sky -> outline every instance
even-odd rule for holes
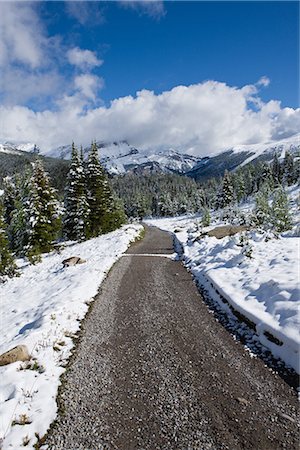
[[[132,145],[143,148],[171,148],[201,156],[217,153],[238,144],[250,144],[274,141],[300,133],[299,87],[299,3],[284,1],[183,2],[142,1],[88,2],[82,1],[6,2],[0,1],[0,141],[35,142],[45,151],[71,142],[86,145],[93,139],[108,141],[126,140]]]

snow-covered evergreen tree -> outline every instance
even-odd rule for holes
[[[17,268],[14,259],[13,255],[9,247],[9,242],[7,234],[7,229],[3,214],[4,214],[4,208],[2,202],[0,202],[0,276],[7,276],[11,277],[17,274]]]
[[[256,225],[261,226],[267,228],[270,226],[271,215],[271,211],[268,200],[269,194],[268,195],[268,191],[265,187],[256,195],[255,200],[256,202],[254,210],[254,221]]]
[[[57,237],[60,226],[59,207],[55,190],[51,187],[49,178],[44,170],[41,160],[38,160],[32,164],[33,168],[32,176],[29,181],[29,191],[27,201],[27,213],[26,222],[28,238],[28,242],[25,248],[25,253],[32,262],[39,260],[41,253],[51,251],[53,240]]]
[[[221,190],[219,193],[217,200],[217,207],[222,208],[226,207],[232,204],[234,200],[234,189],[231,177],[228,171],[226,170],[224,174]]]
[[[8,230],[11,247],[17,256],[24,256],[25,248],[27,248],[29,241],[30,227],[29,229],[28,223],[30,219],[29,202],[30,182],[31,172],[27,170],[23,175],[17,175],[14,177],[15,191],[14,203]]]
[[[202,218],[201,222],[203,227],[209,226],[210,224],[210,213],[209,209],[205,207],[206,208],[203,208]]]
[[[293,184],[296,181],[295,176],[294,158],[292,154],[288,151],[286,151],[285,157],[283,163],[283,182],[289,186]]]
[[[234,180],[234,190],[236,199],[239,204],[245,197],[245,184],[243,174],[240,172],[239,172],[235,175]]]
[[[88,234],[90,237],[109,232],[119,227],[124,221],[125,214],[120,204],[117,203],[109,185],[107,177],[102,166],[99,161],[98,154],[97,143],[93,141],[88,158],[86,172],[87,194],[87,199],[90,211],[89,218],[89,229]]]
[[[12,217],[12,214],[15,208],[16,190],[16,186],[15,179],[12,177],[8,177],[8,176],[3,179],[3,186],[4,190],[3,197],[3,211],[4,219],[8,227],[10,225]]]
[[[88,158],[86,169],[87,198],[90,212],[89,217],[88,237],[101,235],[103,233],[102,224],[103,217],[108,207],[105,197],[104,190],[105,181],[106,182],[103,168],[100,163],[98,157],[98,151],[96,143],[92,142],[91,149]]]
[[[281,232],[287,231],[287,230],[291,229],[292,225],[292,220],[291,215],[289,211],[289,203],[287,195],[283,188],[281,186],[275,191],[272,203],[271,214],[271,218],[272,224],[276,231]]]
[[[276,152],[275,152],[272,165],[272,172],[273,178],[275,185],[279,185],[281,183],[282,179],[282,170],[278,156]]]
[[[63,221],[63,233],[66,238],[69,239],[81,241],[85,239],[88,231],[89,207],[86,196],[86,185],[85,172],[84,170],[82,156],[79,157],[78,152],[73,142],[72,147],[72,153],[71,164],[67,179],[67,183],[65,191],[64,205],[65,211]]]
[[[258,182],[259,190],[260,190],[262,186],[266,189],[270,191],[272,191],[274,188],[274,181],[273,179],[271,166],[268,164],[263,164],[262,169],[261,175],[259,175],[259,184]]]

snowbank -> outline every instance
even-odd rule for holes
[[[12,279],[0,286],[1,304],[1,323],[0,354],[19,344],[25,344],[35,359],[28,364],[19,362],[0,368],[1,385],[0,410],[0,448],[18,450],[28,443],[27,448],[33,448],[38,436],[43,437],[57,413],[56,398],[60,375],[73,347],[73,337],[80,327],[80,321],[87,312],[89,303],[96,294],[100,284],[111,267],[127,248],[130,242],[137,237],[142,228],[138,225],[127,225],[116,231],[82,243],[67,246],[60,254],[54,253],[44,255],[42,262],[34,266],[23,264],[21,277]],[[86,259],[87,263],[63,269],[61,261],[73,255]]]
[[[214,299],[225,309],[230,305],[254,324],[261,343],[271,350],[273,355],[280,358],[299,373],[300,325],[300,311],[299,261],[300,239],[289,232],[278,238],[268,238],[265,233],[254,231],[248,232],[248,248],[251,248],[251,258],[246,256],[240,244],[240,234],[220,239],[213,237],[204,237],[198,240],[200,217],[185,217],[151,220],[145,221],[150,225],[154,225],[164,230],[175,232],[177,238],[183,247],[185,264],[202,285],[213,286],[215,295]],[[212,226],[204,230],[213,228]]]

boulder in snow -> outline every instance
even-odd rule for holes
[[[81,258],[77,256],[73,256],[69,258],[68,258],[63,261],[62,260],[63,267],[67,267],[72,266],[79,264],[85,263],[86,261],[86,260]]]
[[[30,360],[30,355],[28,351],[28,349],[26,345],[19,345],[15,347],[6,352],[1,355],[0,356],[0,366],[8,365],[17,361],[26,361]]]

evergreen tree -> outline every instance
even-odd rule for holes
[[[236,199],[239,204],[244,198],[245,196],[245,186],[244,177],[242,173],[243,172],[239,172],[235,175],[234,180],[234,190]]]
[[[291,216],[289,210],[289,204],[287,194],[281,186],[275,191],[272,204],[272,211],[271,216],[272,224],[276,231],[281,232],[287,231],[287,230],[291,229],[292,225],[292,221]]]
[[[25,247],[25,253],[32,262],[40,259],[40,254],[44,252],[49,252],[52,248],[52,242],[57,236],[60,226],[58,200],[57,202],[55,190],[51,187],[49,178],[45,172],[41,161],[37,160],[33,165],[33,170],[32,175],[29,181],[29,194],[27,200],[27,210],[28,214],[26,218],[26,222],[28,238],[28,243]]]
[[[16,186],[14,178],[10,177],[5,177],[3,180],[3,186],[4,190],[3,197],[4,220],[9,227],[12,218],[12,214],[15,208],[16,188]]]
[[[253,191],[253,176],[252,171],[250,166],[249,166],[245,168],[244,178],[245,186],[245,193],[246,197],[251,195]]]
[[[282,171],[278,156],[276,152],[275,152],[272,165],[272,174],[275,185],[279,185],[281,183],[282,179]]]
[[[209,226],[210,224],[210,212],[208,208],[203,208],[202,220],[201,221],[203,227]]]
[[[31,173],[28,169],[24,174],[15,176],[15,195],[13,209],[11,213],[11,220],[8,227],[11,248],[15,252],[17,256],[24,256],[25,248],[27,248],[29,241],[30,228],[28,224],[30,220],[29,201],[30,183]]]
[[[286,151],[285,156],[283,163],[283,182],[289,186],[293,184],[296,180],[295,179],[295,175],[294,158],[292,154],[288,151]]]
[[[260,190],[262,186],[271,191],[274,189],[274,182],[272,174],[272,170],[269,164],[265,163],[264,165],[263,163],[261,174],[259,174],[259,185],[258,183],[259,190]]]
[[[89,208],[86,196],[86,187],[85,172],[84,170],[82,156],[79,157],[78,152],[73,142],[72,147],[72,151],[71,164],[67,179],[67,185],[65,191],[64,205],[65,211],[63,222],[63,233],[66,238],[69,239],[81,241],[85,239],[87,235],[89,214]]]
[[[90,210],[89,219],[89,237],[95,236],[112,231],[120,226],[124,221],[125,215],[120,203],[117,202],[113,194],[109,185],[108,180],[103,168],[100,163],[98,157],[98,151],[96,143],[93,141],[87,163],[86,177],[87,183],[87,198]]]
[[[228,171],[226,169],[223,179],[221,190],[218,195],[217,204],[219,208],[223,208],[233,203],[234,199],[234,190],[232,180],[230,175]]]
[[[9,243],[8,238],[6,232],[6,226],[3,215],[4,209],[2,204],[0,201],[0,276],[7,276],[11,277],[17,274],[17,268],[12,254],[9,248]]]
[[[256,195],[255,199],[256,203],[254,210],[254,221],[257,225],[265,227],[269,227],[270,223],[271,211],[268,200],[268,191],[267,189],[263,189]]]

